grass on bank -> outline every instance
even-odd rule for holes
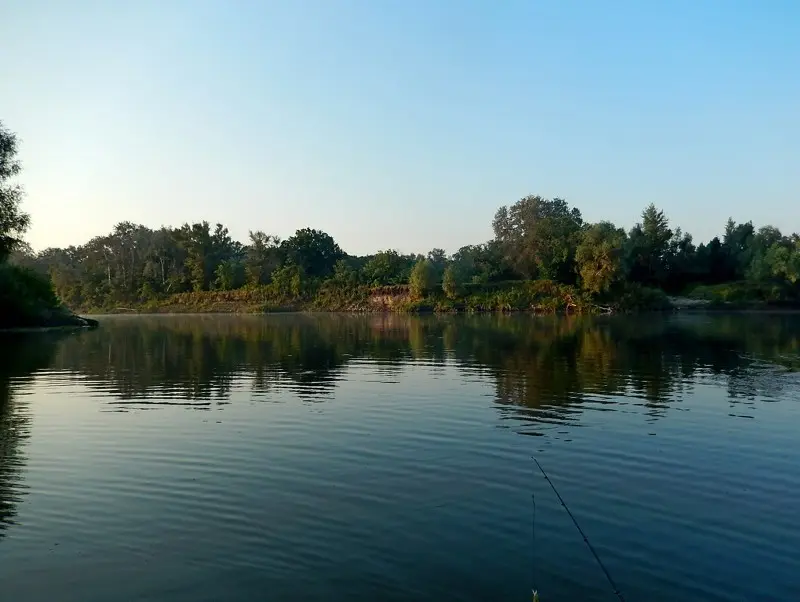
[[[708,301],[713,306],[729,308],[743,308],[768,306],[775,307],[800,307],[800,300],[797,295],[797,289],[786,283],[758,283],[746,281],[732,282],[714,285],[698,285],[687,291],[686,296],[691,299]]]
[[[670,307],[668,299],[662,291],[636,285],[627,285],[609,294],[598,297],[592,296],[574,286],[561,284],[548,280],[509,281],[480,284],[464,284],[454,294],[446,295],[439,286],[419,296],[413,296],[408,285],[372,287],[355,283],[338,283],[334,281],[304,283],[304,287],[288,290],[271,284],[226,291],[201,291],[180,293],[161,298],[145,300],[135,304],[120,304],[97,308],[83,308],[93,313],[136,311],[158,313],[258,313],[288,311],[393,312],[514,312],[525,311],[545,314],[566,313],[598,313],[612,311],[631,311],[664,310]]]

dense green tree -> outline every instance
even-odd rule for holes
[[[666,256],[667,272],[663,285],[667,289],[673,291],[681,291],[688,285],[699,281],[700,275],[696,273],[697,257],[697,250],[693,243],[691,234],[682,232],[681,228],[676,228],[668,243]]]
[[[387,250],[378,252],[368,260],[362,269],[362,275],[365,282],[372,286],[393,285],[407,282],[414,264],[417,260],[416,256],[401,255],[397,250]]]
[[[526,278],[554,279],[568,282],[574,279],[574,255],[583,222],[580,211],[576,208],[572,208],[562,199],[549,200],[539,196],[526,196],[509,207],[501,207],[494,216],[493,227],[494,233],[506,260],[521,275]]]
[[[409,290],[412,296],[418,298],[423,297],[432,290],[435,284],[435,271],[431,262],[426,259],[421,259],[413,267],[409,280]]]
[[[656,286],[662,285],[667,281],[669,268],[668,261],[669,243],[673,235],[664,212],[651,204],[642,212],[642,221],[633,227],[629,234],[625,251],[629,278],[635,282]]]
[[[727,281],[733,278],[729,257],[719,238],[715,237],[707,244],[702,244],[698,246],[693,271],[696,275],[695,281],[710,284],[715,284]]]
[[[280,248],[287,262],[296,265],[307,275],[311,277],[325,277],[331,274],[337,261],[343,258],[344,254],[339,246],[330,235],[324,232],[308,228],[295,231],[295,235],[282,242]]]
[[[247,282],[252,285],[262,285],[269,283],[272,272],[280,266],[282,261],[280,246],[280,239],[276,236],[267,234],[262,231],[249,231],[249,243],[245,249],[245,269]]]
[[[440,248],[435,248],[428,252],[426,257],[434,270],[435,278],[438,282],[442,279],[444,271],[448,263],[448,258],[446,252]]]
[[[442,283],[442,290],[449,299],[454,299],[458,296],[460,289],[459,275],[456,269],[453,265],[448,265],[443,272]]]
[[[726,224],[723,240],[723,245],[730,259],[729,258],[733,278],[740,279],[744,277],[750,264],[754,257],[755,251],[754,243],[755,239],[755,229],[751,221],[737,225],[730,217]]]
[[[784,279],[793,285],[800,283],[800,242],[795,241],[791,244],[786,245],[778,243],[772,245],[766,254],[766,262],[773,277]]]
[[[0,262],[6,261],[16,245],[21,242],[21,237],[27,229],[30,223],[30,217],[19,208],[23,195],[23,189],[17,184],[13,183],[13,178],[19,174],[21,166],[17,158],[18,142],[16,135],[5,128],[0,120]]]
[[[198,291],[207,290],[215,268],[211,259],[211,236],[209,222],[191,224],[184,224],[177,233],[180,246],[185,250],[186,254],[185,266],[187,271],[188,280],[194,290]]]
[[[347,261],[342,259],[336,262],[332,278],[333,281],[340,286],[353,288],[359,285],[359,281],[358,274],[354,268]]]
[[[760,228],[753,237],[750,252],[751,259],[746,267],[745,277],[749,282],[762,283],[781,278],[774,273],[773,267],[776,260],[781,253],[777,251],[782,247],[791,247],[791,241],[782,235],[779,229],[772,226],[765,226]]]
[[[576,250],[576,268],[580,277],[582,288],[593,293],[602,293],[608,291],[614,282],[621,278],[623,274],[622,263],[623,246],[626,238],[624,230],[616,227],[611,222],[601,222],[584,229],[581,235],[581,239]]]
[[[218,290],[233,290],[242,287],[246,281],[246,276],[244,263],[240,260],[236,258],[233,258],[224,260],[218,264],[215,273],[214,288]]]
[[[180,245],[176,231],[171,229],[162,227],[158,230],[150,232],[149,242],[142,272],[142,285],[149,294],[142,294],[146,298],[161,294],[167,294],[184,290],[187,285],[187,276],[185,268],[187,254],[185,248]]]
[[[513,273],[504,260],[500,246],[495,240],[485,244],[463,246],[452,256],[452,264],[459,275],[459,279],[465,282],[484,283],[513,278]]]
[[[788,242],[779,229],[770,225],[759,228],[753,238],[752,243],[756,253],[764,253],[775,244],[786,242]]]
[[[278,294],[285,298],[292,299],[296,299],[301,297],[303,292],[304,277],[305,275],[301,267],[295,264],[288,264],[274,271],[272,277],[272,284]]]
[[[14,247],[8,258],[9,263],[22,267],[32,269],[36,269],[37,259],[36,254],[28,243],[24,241],[19,241]]]

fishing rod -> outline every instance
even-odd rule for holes
[[[625,602],[622,594],[605,566],[583,530],[559,493],[551,480],[541,465],[535,457],[531,456],[534,461],[564,508],[600,567],[604,573],[615,594],[621,602]],[[533,595],[534,602],[538,602],[538,593],[534,588]],[[534,522],[535,520],[535,500],[534,502]]]

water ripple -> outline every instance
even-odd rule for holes
[[[545,599],[613,600],[602,574],[530,457],[540,460],[630,600],[798,600],[800,465],[800,382],[795,361],[800,344],[800,324],[785,317],[720,317],[600,320],[469,317],[440,318],[340,316],[106,318],[99,330],[76,337],[25,339],[0,350],[0,466],[0,600],[252,600],[450,600],[525,599],[534,581]],[[536,540],[531,539],[532,493],[537,507]]]

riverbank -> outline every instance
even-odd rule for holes
[[[270,285],[226,291],[201,291],[181,293],[162,298],[95,308],[91,307],[79,308],[82,313],[267,313],[298,311],[374,313],[469,313],[492,312],[529,312],[541,314],[574,313],[582,314],[664,310],[672,308],[665,294],[659,290],[636,286],[628,286],[610,295],[599,297],[589,295],[576,287],[545,280],[532,281],[513,281],[465,285],[449,296],[440,290],[433,290],[422,296],[414,296],[407,285],[372,287],[357,285],[348,286],[329,282],[294,295],[280,292]]]
[[[33,331],[53,329],[91,328],[98,326],[97,321],[77,315],[64,306],[56,296],[48,280],[29,270],[4,264],[0,268],[0,331]]]
[[[739,296],[730,300],[707,287],[678,296],[669,296],[659,289],[628,285],[604,296],[591,296],[575,287],[544,280],[534,281],[514,281],[464,285],[450,298],[438,289],[420,297],[413,296],[407,285],[372,287],[360,285],[346,286],[328,282],[295,295],[282,293],[270,285],[225,291],[206,291],[186,292],[155,299],[104,306],[78,308],[81,313],[90,314],[126,313],[159,314],[233,313],[250,314],[292,312],[409,313],[464,313],[527,312],[539,314],[575,313],[580,314],[630,313],[649,311],[799,311],[800,307],[796,302]]]

